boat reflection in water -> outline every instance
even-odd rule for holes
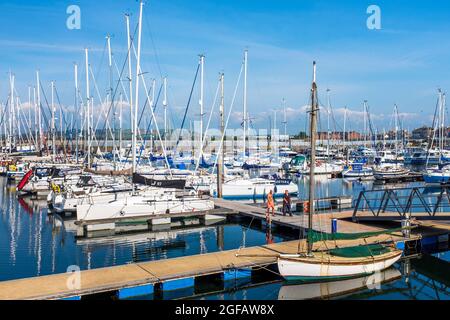
[[[278,300],[295,300],[318,299],[329,299],[338,297],[364,290],[377,288],[382,284],[397,280],[402,277],[400,271],[394,268],[390,268],[381,272],[378,272],[367,276],[345,280],[338,281],[311,283],[301,283],[290,285],[284,285],[279,289]]]

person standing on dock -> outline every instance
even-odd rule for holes
[[[286,216],[286,213],[290,213],[289,214],[292,218],[291,205],[291,199],[288,190],[285,190],[284,196],[283,199],[283,206],[282,213],[283,211],[283,216]]]
[[[272,211],[272,216],[275,216],[275,211],[274,213],[275,208],[274,201],[273,192],[271,189],[267,197],[267,205],[266,220],[270,221],[270,211]]]

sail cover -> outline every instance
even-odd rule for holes
[[[144,176],[135,173],[134,175],[133,173],[133,183],[162,188],[183,189],[185,188],[186,180],[181,179],[177,180],[173,179],[174,180],[158,180],[144,177]]]
[[[351,247],[339,248],[333,249],[328,252],[334,256],[348,258],[360,258],[378,256],[390,252],[389,248],[386,247],[379,244],[373,244],[369,245],[363,245]]]
[[[349,240],[361,239],[366,238],[372,237],[385,234],[390,234],[394,233],[399,232],[406,229],[412,229],[415,227],[406,227],[402,228],[398,228],[372,232],[354,233],[328,233],[320,232],[313,230],[308,230],[308,239],[311,243],[323,241]]]

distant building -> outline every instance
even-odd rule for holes
[[[390,131],[383,133],[381,133],[377,134],[377,140],[395,140],[396,138],[399,140],[406,138],[409,138],[410,136],[409,132],[406,130],[398,130],[396,133],[395,130],[390,130]]]
[[[354,131],[350,131],[345,133],[345,140],[348,141],[354,141],[361,140],[363,136],[359,133]],[[344,132],[330,132],[330,140],[343,140],[344,136]],[[328,138],[328,133],[326,132],[318,132],[316,137],[320,140],[327,140]]]
[[[434,131],[433,128],[432,128],[426,126],[412,130],[412,139],[419,140],[427,140],[431,138],[433,134]]]
[[[346,133],[346,141],[358,141],[362,139],[362,135],[359,133],[355,131],[351,131]]]

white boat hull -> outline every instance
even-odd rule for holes
[[[76,207],[77,220],[87,221],[111,219],[136,218],[152,215],[156,215],[202,211],[206,211],[214,209],[214,201],[196,198],[196,197],[172,200],[148,201],[147,197],[138,196],[134,196],[107,203],[91,204],[81,204]]]
[[[298,193],[298,186],[292,182],[288,184],[280,184],[276,185],[274,182],[270,181],[258,180],[246,181],[243,180],[233,181],[223,184],[223,188],[222,190],[224,199],[231,199],[235,200],[244,199],[260,199],[266,197],[271,190],[275,197],[282,197],[286,189],[290,195],[294,195]],[[217,197],[217,186],[213,185],[211,188],[211,194]]]
[[[374,273],[388,268],[400,259],[402,252],[401,251],[387,259],[376,260],[371,262],[357,263],[355,259],[349,258],[345,260],[350,262],[354,259],[355,263],[337,263],[332,261],[322,262],[317,262],[318,259],[300,258],[296,255],[282,255],[278,260],[278,266],[280,274],[286,279],[291,280],[311,280],[316,281],[341,278],[347,278]]]

